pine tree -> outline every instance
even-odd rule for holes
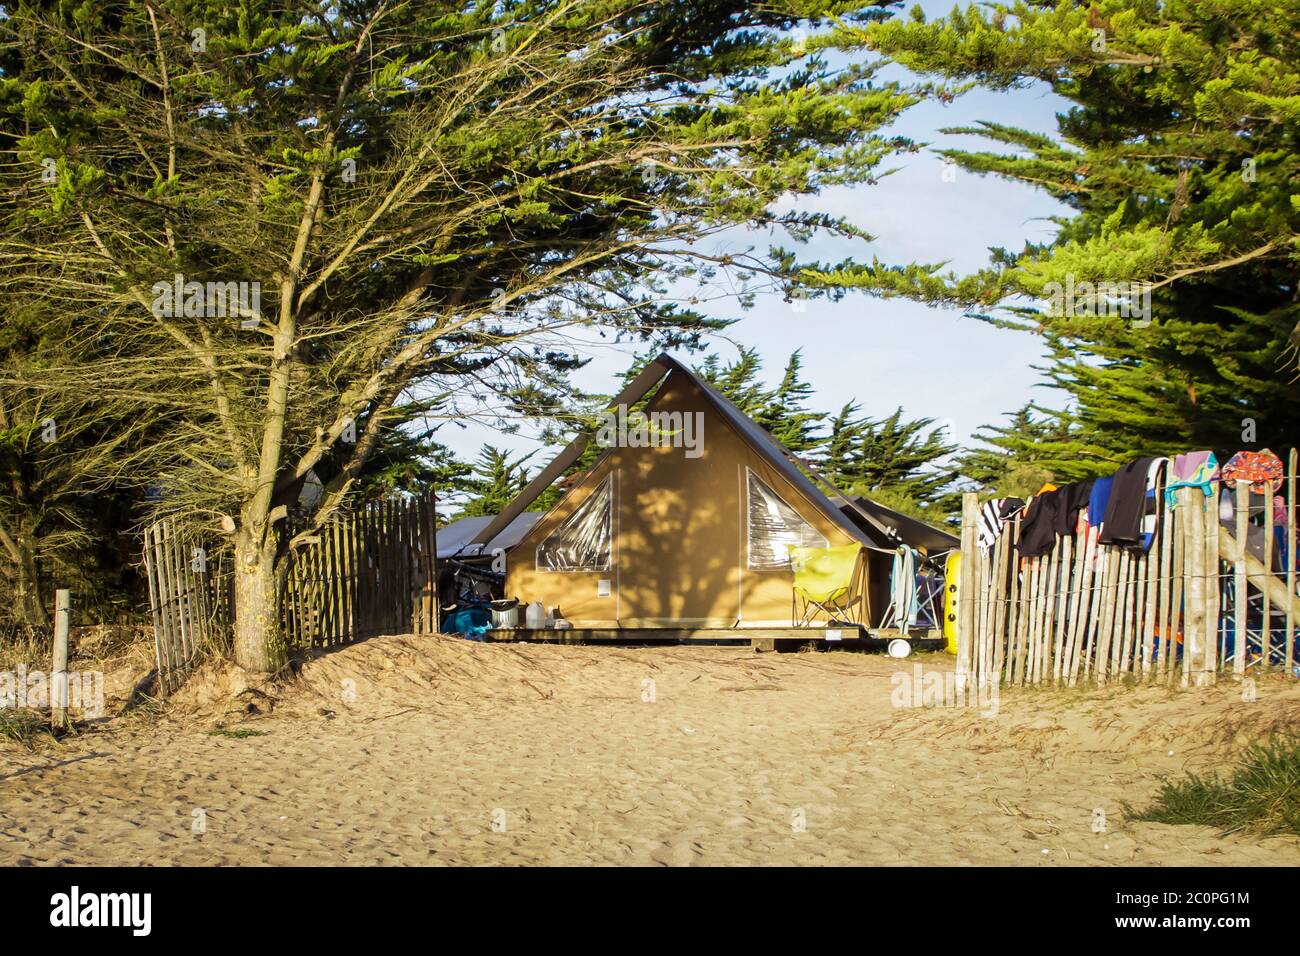
[[[1011,415],[1006,425],[983,427],[973,435],[978,444],[960,455],[960,472],[987,494],[1025,498],[1038,492],[1046,482],[1062,483],[1112,472],[1116,466],[1103,457],[1100,449],[1093,449],[1093,454],[1077,454],[1082,443],[1068,416],[1060,412],[1041,409],[1030,403]]]
[[[934,420],[928,418],[904,419],[901,406],[883,419],[853,418],[858,408],[854,402],[843,407],[832,423],[821,470],[826,477],[847,493],[864,496],[934,523],[943,523],[959,505],[960,494],[951,487],[956,471],[942,463],[957,451],[957,446],[947,440],[943,429],[934,427]]]
[[[802,379],[802,355],[797,349],[790,356],[779,384],[767,395],[763,404],[754,415],[755,420],[788,449],[798,454],[814,451],[820,447],[821,441],[816,434],[826,413],[810,411],[805,407],[813,394],[813,387]]]
[[[461,509],[458,517],[497,515],[518,495],[529,482],[527,463],[534,453],[515,456],[506,450],[489,445],[482,449],[469,477],[461,482],[461,486],[469,497]]]
[[[107,364],[117,359],[112,341],[76,339],[64,334],[73,317],[46,315],[40,296],[7,299],[0,314],[0,620],[26,626],[47,625],[54,588],[65,587],[76,590],[79,609],[106,619],[114,617],[131,598],[144,598],[138,587],[138,543],[131,533],[146,511],[146,490],[132,477],[152,442],[159,440],[167,425],[148,414],[147,399],[121,403],[106,402],[95,387],[75,392],[44,387],[61,369],[97,361]]]
[[[724,364],[717,354],[708,355],[698,371],[702,379],[711,385],[749,417],[754,418],[764,413],[770,403],[770,393],[761,382],[762,360],[756,347],[744,347],[734,361]]]
[[[926,265],[823,268],[823,280],[959,306],[994,323],[1041,333],[1049,349],[1048,377],[1065,395],[1068,452],[1056,455],[1061,464],[1088,456],[1111,466],[1134,456],[1207,447],[1229,452],[1242,446],[1245,420],[1253,421],[1259,444],[1289,444],[1300,431],[1300,394],[1293,386],[1300,314],[1297,304],[1300,157],[1295,146],[1300,104],[1300,0],[1059,0],[971,5],[927,24],[923,13],[845,31],[910,68],[955,84],[980,84],[997,90],[1040,81],[1071,102],[1055,138],[992,122],[950,131],[991,139],[1003,148],[989,151],[946,149],[938,152],[966,171],[956,188],[978,188],[978,176],[996,176],[1042,188],[1071,209],[1054,242],[996,251],[989,269],[960,278]],[[1150,316],[1141,307],[1143,283],[1150,286]],[[940,96],[961,92],[951,84]]]
[[[960,493],[953,488],[955,470],[941,463],[958,449],[929,418],[905,419],[902,408],[880,420],[858,417],[859,404],[850,400],[834,415],[806,408],[816,391],[803,378],[800,352],[791,354],[779,385],[766,390],[758,379],[763,365],[756,349],[743,349],[737,360],[725,365],[712,354],[702,365],[702,376],[784,445],[842,491],[855,495],[864,495],[925,520],[943,524],[960,505]],[[829,419],[828,430],[822,434],[821,425]]]
[[[837,485],[842,485],[851,480],[858,464],[859,441],[865,419],[859,417],[860,405],[855,401],[849,401],[842,406],[829,423],[829,430],[822,447],[819,463],[824,474]]]
[[[814,393],[813,387],[802,378],[802,357],[798,349],[789,356],[781,380],[774,388],[765,387],[760,379],[763,364],[757,349],[750,347],[742,349],[737,359],[724,365],[716,355],[709,355],[699,370],[701,377],[786,447],[797,454],[814,453],[820,448],[822,440],[817,433],[827,414],[807,409],[806,405]]]

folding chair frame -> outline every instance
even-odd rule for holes
[[[864,573],[863,564],[866,559],[866,553],[863,549],[858,555],[850,584],[836,591],[829,597],[820,602],[809,597],[796,586],[792,591],[792,624],[796,627],[811,627],[813,621],[819,613],[826,615],[828,626],[838,622],[859,626],[863,625],[862,614],[864,596],[861,591]],[[856,609],[853,614],[849,614],[850,609]],[[853,593],[856,588],[858,593]]]
[[[826,614],[828,624],[839,622],[860,625],[862,597],[861,593],[842,603],[837,603],[841,597],[850,597],[853,587],[849,586],[842,589],[826,600],[820,602],[795,589],[792,598],[792,620],[795,627],[811,627],[814,619],[818,613]],[[847,612],[854,608],[859,608],[852,616],[848,616]]]

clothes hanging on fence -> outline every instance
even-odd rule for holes
[[[1254,493],[1274,493],[1280,488],[1285,472],[1283,464],[1279,458],[1267,448],[1259,452],[1241,451],[1236,454],[1222,467],[1222,478],[1225,485],[1235,488],[1239,481],[1246,481]]]
[[[1149,467],[1140,528],[1140,546],[1145,551],[1149,551],[1158,533],[1161,509],[1159,491],[1166,480],[1166,474],[1170,461],[1166,458],[1156,458]]]
[[[1026,506],[1024,500],[1016,497],[1006,497],[989,500],[981,508],[977,532],[980,548],[990,548],[995,544],[1007,521]]]
[[[1151,457],[1142,457],[1129,462],[1114,474],[1099,541],[1104,544],[1114,544],[1132,547],[1142,544],[1142,525],[1146,510],[1146,494],[1150,486],[1153,462],[1158,460]]]
[[[1058,535],[1069,536],[1074,534],[1079,513],[1088,503],[1092,488],[1092,480],[1073,482],[1041,493],[1033,498],[1022,521],[1018,549],[1021,556],[1032,557],[1045,555],[1053,549]]]
[[[1089,479],[1072,482],[1060,488],[1054,527],[1056,533],[1063,536],[1071,536],[1077,531],[1079,514],[1085,511],[1089,504],[1094,482]]]
[[[1050,552],[1055,542],[1055,525],[1062,491],[1055,489],[1037,495],[1029,502],[1022,520],[1018,548],[1020,555],[1024,557],[1038,557]]]
[[[1196,451],[1176,456],[1170,466],[1169,479],[1166,489],[1166,504],[1171,508],[1176,506],[1176,490],[1181,487],[1195,487],[1200,489],[1207,498],[1213,494],[1213,483],[1219,476],[1219,467],[1214,451]]]
[[[1099,528],[1103,524],[1106,510],[1109,500],[1114,479],[1114,475],[1101,478],[1095,480],[1089,500],[1087,519],[1090,527]]]

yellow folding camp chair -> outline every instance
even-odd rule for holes
[[[861,545],[855,544],[837,547],[807,547],[788,545],[788,551],[794,575],[792,606],[792,618],[796,626],[805,627],[810,625],[819,613],[826,615],[829,624],[838,621],[859,623],[855,608],[860,607],[862,596],[857,586],[859,578],[857,571]]]

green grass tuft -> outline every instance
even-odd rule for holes
[[[1248,832],[1264,835],[1300,834],[1300,738],[1282,737],[1252,746],[1228,778],[1190,774],[1181,780],[1164,782],[1151,807],[1139,812],[1124,808],[1129,818],[1137,821],[1212,826],[1226,834]]]
[[[0,739],[10,739],[29,751],[35,750],[37,742],[45,740],[53,741],[57,739],[51,730],[49,716],[33,710],[23,709],[0,709]]]
[[[217,729],[209,732],[210,736],[217,736],[229,739],[243,739],[254,737],[266,736],[268,732],[248,729]]]

